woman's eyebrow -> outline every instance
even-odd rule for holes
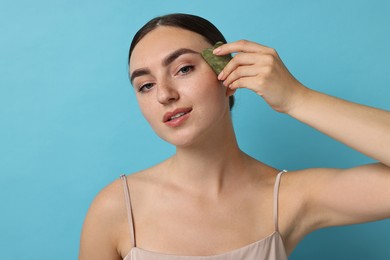
[[[151,73],[149,69],[145,68],[139,68],[141,69],[137,69],[132,72],[130,76],[130,80],[133,85],[133,80],[137,77],[144,76],[142,75],[147,75]]]
[[[184,54],[190,53],[195,54],[200,54],[200,53],[194,50],[186,48],[181,48],[175,51],[170,54],[165,58],[164,59],[162,63],[163,66],[167,66],[179,57]]]
[[[168,55],[163,59],[162,64],[163,66],[167,66],[170,64],[182,55],[190,53],[193,54],[200,54],[200,53],[194,50],[186,48],[181,48],[174,51]],[[151,74],[150,70],[147,68],[142,68],[134,70],[131,74],[130,77],[131,84],[135,78],[141,76]]]

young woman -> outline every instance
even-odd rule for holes
[[[218,76],[198,53],[219,41],[226,42],[223,36],[212,24],[200,17],[182,14],[172,14],[150,20],[134,37],[129,54],[129,72],[142,113],[157,134],[166,141],[176,146],[176,153],[168,159],[153,167],[137,173],[122,177],[102,190],[92,204],[86,218],[81,237],[80,260],[151,259],[285,259],[305,235],[319,228],[378,220],[390,217],[390,113],[385,111],[349,102],[314,91],[304,86],[290,74],[275,50],[256,43],[243,40],[225,44],[213,52],[217,55],[237,53]],[[252,158],[240,150],[235,137],[230,114],[234,92],[239,88],[248,88],[262,97],[274,110],[291,116],[375,159],[378,163],[347,169],[309,169],[291,172],[281,171]]]

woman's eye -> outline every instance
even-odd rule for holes
[[[146,92],[150,90],[153,86],[153,83],[148,83],[141,85],[138,90],[140,92]]]
[[[187,74],[193,70],[194,68],[194,66],[192,65],[186,65],[188,66],[183,66],[183,67],[179,69],[178,74]]]

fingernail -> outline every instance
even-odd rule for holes
[[[218,54],[221,50],[220,46],[219,48],[214,49],[213,52],[214,54]]]
[[[221,80],[222,79],[224,75],[223,71],[222,70],[218,76],[218,79]]]

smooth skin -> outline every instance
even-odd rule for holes
[[[142,113],[159,136],[176,146],[176,154],[156,166],[127,176],[131,195],[137,247],[166,254],[187,255],[214,255],[230,251],[267,237],[274,231],[273,212],[273,187],[278,170],[247,155],[239,149],[232,125],[227,98],[239,88],[248,88],[258,94],[275,110],[288,115],[375,159],[378,163],[347,169],[308,169],[285,173],[281,180],[279,196],[279,229],[289,255],[303,237],[314,230],[325,227],[366,222],[390,218],[390,112],[349,102],[309,89],[296,80],[288,71],[274,49],[244,40],[226,44],[214,51],[218,55],[237,53],[217,78],[212,70],[197,53],[188,53],[177,56],[170,64],[164,64],[164,60],[179,48],[187,48],[198,52],[210,46],[200,35],[178,28],[161,26],[144,37],[135,48],[130,61],[130,74],[139,69],[146,69],[147,73],[133,79],[133,84]],[[121,180],[117,180],[110,184],[97,195],[88,212],[82,231],[79,260],[111,260],[124,258],[131,249],[131,243]],[[166,126],[162,121],[163,114],[179,107],[192,107],[190,116],[181,126],[174,128]]]

